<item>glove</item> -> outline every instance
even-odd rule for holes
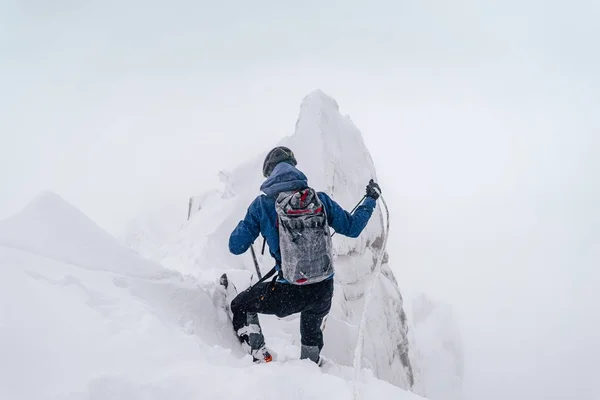
[[[374,198],[372,199],[376,200],[380,197],[381,193],[381,189],[378,184],[371,179],[368,184],[366,188],[366,196],[369,197]]]

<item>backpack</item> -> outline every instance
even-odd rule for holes
[[[315,283],[322,281],[334,274],[332,247],[332,242],[326,212],[322,202],[315,191],[311,188],[301,189],[303,190],[282,192],[278,195],[275,204],[279,237],[279,245],[281,256],[281,273],[284,279],[293,284],[300,285]]]

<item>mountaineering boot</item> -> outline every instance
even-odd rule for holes
[[[318,364],[319,364],[320,356],[320,350],[318,346],[315,346],[301,345],[301,352],[300,359],[309,359],[314,362]]]
[[[252,350],[251,353],[253,360],[254,363],[267,363],[272,361],[273,359],[271,355],[267,349],[264,345],[262,347],[256,350]]]
[[[242,345],[246,350],[252,356],[255,363],[266,363],[272,361],[272,357],[265,345],[264,337],[258,324],[251,324],[241,328],[237,331],[238,337]]]

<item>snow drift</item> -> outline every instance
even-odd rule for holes
[[[330,399],[346,399],[351,397],[351,370],[331,363],[322,370],[309,361],[292,360],[286,363],[254,365],[237,344],[222,308],[214,306],[218,299],[214,285],[201,285],[197,279],[164,269],[157,263],[143,259],[117,242],[79,211],[53,193],[45,193],[38,197],[20,213],[0,224],[0,399],[78,399],[238,399],[300,399],[321,398],[325,392]],[[382,398],[417,399],[413,395],[377,379],[365,371],[361,377],[361,393],[366,398]]]

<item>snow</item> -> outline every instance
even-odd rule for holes
[[[121,247],[118,241],[105,232],[78,210],[67,203],[56,194],[48,191],[36,196],[24,210],[4,221],[0,227],[0,242],[7,246],[28,251],[47,257],[61,260],[93,269],[104,269],[115,272],[126,272],[131,275],[138,276],[166,276],[172,274],[162,268],[157,264],[147,262],[134,252]]]
[[[383,237],[383,217],[379,205],[371,220],[359,238],[353,239],[337,235],[333,237],[336,271],[334,300],[325,331],[324,355],[339,365],[352,367],[367,291],[373,286],[372,303],[365,315],[364,345],[361,363],[377,377],[405,389],[411,388],[411,378],[415,381],[412,390],[420,394],[431,394],[434,399],[460,399],[461,374],[448,376],[448,370],[438,365],[460,365],[462,358],[457,331],[446,332],[437,323],[438,314],[432,315],[429,323],[417,327],[406,317],[404,301],[394,273],[398,266],[385,253],[379,277],[375,268]],[[260,193],[259,188],[262,181],[262,164],[268,148],[229,171],[220,171],[219,176],[223,186],[194,195],[192,217],[161,243],[142,241],[153,234],[139,233],[133,243],[127,234],[123,239],[126,244],[137,249],[146,249],[142,254],[176,271],[193,276],[206,285],[226,271],[238,288],[244,288],[257,278],[250,253],[240,256],[231,255],[226,246],[230,232],[244,215],[249,204]],[[351,210],[364,194],[369,179],[377,179],[374,163],[358,129],[347,116],[341,114],[337,102],[321,91],[316,91],[303,98],[294,133],[277,144],[289,146],[294,151],[299,167],[308,177],[311,186],[328,194],[347,210]],[[297,315],[280,320],[269,316],[261,316],[267,343],[273,350],[290,358],[298,358],[299,329]],[[274,263],[267,251],[265,257],[258,257],[264,274]],[[442,351],[431,354],[427,349],[444,349],[442,342],[459,349],[458,353]],[[254,245],[259,254],[262,242],[260,238]],[[161,225],[160,216],[153,215],[154,224]],[[143,230],[143,224],[132,229]],[[188,207],[183,200],[179,207]]]
[[[334,301],[324,329],[326,364],[320,368],[306,360],[298,360],[300,340],[298,315],[285,318],[260,316],[267,343],[277,362],[256,366],[242,350],[232,332],[217,280],[224,271],[240,291],[257,279],[251,255],[232,256],[227,249],[228,236],[260,189],[262,160],[268,149],[231,170],[218,172],[222,187],[212,188],[192,198],[189,220],[186,201],[182,201],[177,212],[164,209],[151,218],[135,217],[120,242],[55,193],[41,193],[20,212],[0,223],[0,399],[184,399],[188,398],[233,399],[309,399],[327,396],[332,399],[365,398],[418,399],[417,393],[435,399],[460,399],[462,349],[452,315],[445,306],[420,298],[404,302],[394,271],[399,271],[383,248],[384,218],[379,206],[360,238],[352,239],[337,235],[333,238],[336,270]],[[292,148],[312,187],[329,194],[349,211],[363,195],[368,179],[377,179],[375,167],[359,131],[347,116],[341,115],[337,102],[319,90],[304,98],[294,134],[280,142]],[[352,369],[360,326],[363,319],[364,338],[358,374]],[[272,267],[270,256],[260,256],[259,243],[255,243],[263,273]],[[367,296],[371,305],[365,310]]]
[[[271,149],[266,149],[264,153],[221,175],[224,186],[218,193],[213,189],[196,197],[201,200],[200,208],[173,237],[157,249],[144,254],[168,267],[181,272],[191,274],[203,282],[212,281],[226,271],[238,287],[247,288],[255,268],[249,255],[241,257],[231,255],[226,246],[230,232],[244,215],[249,204],[259,194],[264,156]],[[337,103],[323,92],[316,91],[306,96],[302,103],[294,134],[280,142],[293,150],[298,161],[298,166],[308,177],[310,186],[327,193],[347,210],[352,209],[365,193],[365,187],[370,179],[377,179],[373,162],[358,130],[348,117],[341,115]],[[375,276],[375,264],[380,252],[383,228],[381,211],[378,206],[364,232],[356,239],[335,235],[333,239],[336,270],[336,283],[333,306],[327,322],[324,355],[342,365],[353,366],[359,326],[363,315],[365,294]],[[410,366],[403,365],[408,350],[407,327],[400,294],[389,265],[385,261],[382,266],[384,272],[375,284],[378,301],[367,314],[363,359],[363,364],[374,371],[376,376],[408,390],[411,384]],[[283,322],[266,319],[267,343],[275,347],[286,346],[285,341],[279,344],[279,337],[290,337],[299,343],[298,317],[292,317]],[[273,262],[269,255],[261,259],[263,273],[271,269]]]
[[[415,373],[418,377],[416,391],[429,398],[462,399],[462,379],[464,372],[463,347],[457,323],[453,316],[452,308],[448,305],[437,302],[422,292],[411,300],[411,311],[406,313],[412,317],[411,331],[409,337],[414,363],[417,367]]]
[[[195,278],[164,269],[157,263],[143,259],[123,247],[84,215],[54,193],[44,193],[17,215],[0,223],[0,327],[0,399],[199,399],[309,399],[322,397],[325,392],[330,399],[348,399],[352,392],[352,370],[331,362],[321,369],[309,361],[292,360],[255,366],[236,344],[222,308],[214,306],[219,301],[214,285],[201,285]],[[414,399],[418,397],[378,379],[365,369],[361,376],[360,390],[362,398],[383,398]]]

